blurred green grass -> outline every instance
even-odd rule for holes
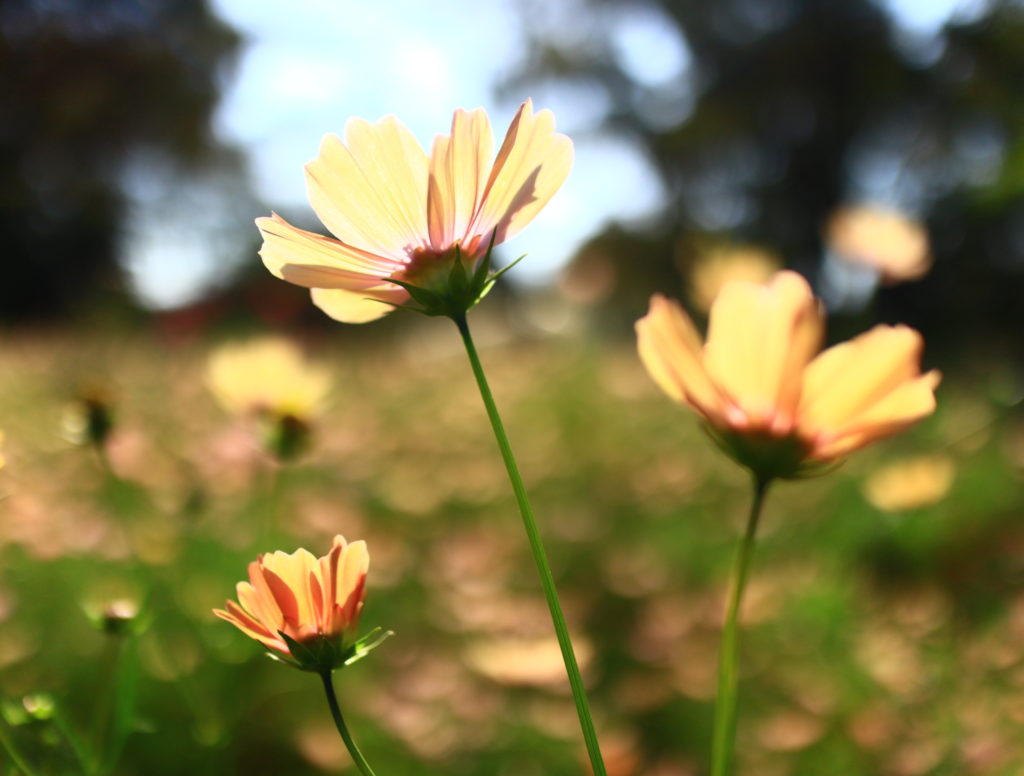
[[[117,658],[139,668],[130,733],[113,774],[318,774],[350,770],[315,678],[271,663],[256,644],[213,616],[258,552],[303,546],[321,555],[334,533],[369,541],[371,568],[363,629],[379,625],[397,632],[372,658],[336,676],[341,703],[363,749],[380,774],[577,774],[586,770],[574,710],[549,638],[550,624],[500,461],[454,329],[430,323],[401,345],[314,343],[309,352],[336,372],[330,408],[315,422],[312,450],[296,464],[280,467],[262,453],[253,427],[220,411],[203,382],[210,342],[171,345],[150,335],[37,334],[8,339],[0,350],[0,422],[5,434],[0,485],[0,686],[5,734],[41,774],[79,774],[72,746],[55,721],[26,713],[26,695],[52,693],[61,719],[90,745],[105,734],[105,699]],[[746,607],[739,743],[740,772],[766,776],[1016,774],[1024,772],[1024,649],[1024,527],[1020,481],[1024,463],[1024,425],[981,384],[953,373],[940,390],[940,411],[913,431],[864,451],[824,478],[778,486],[770,496]],[[611,774],[695,776],[706,768],[718,633],[726,573],[748,498],[746,478],[704,438],[692,416],[663,397],[644,374],[631,347],[550,339],[524,341],[483,326],[480,348],[533,499],[585,667]],[[935,506],[889,514],[864,497],[864,480],[889,461],[936,451],[954,460],[956,476],[949,494]],[[110,397],[116,425],[108,444],[111,474],[90,450],[67,441],[60,425],[76,390],[98,386]],[[141,605],[137,634],[119,639],[94,627],[86,612],[127,596]]]

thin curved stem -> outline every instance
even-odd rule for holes
[[[330,671],[320,674],[331,712],[338,731],[350,754],[363,776],[376,776],[356,744],[349,731],[343,717],[336,697]]]
[[[22,771],[25,776],[37,776],[37,771],[29,765],[7,734],[3,726],[3,722],[0,722],[0,748],[8,754],[14,766]]]
[[[584,686],[551,570],[519,470],[469,330],[465,315],[452,318],[459,330],[513,489],[534,560],[539,574],[563,658],[594,776],[606,776],[607,772],[603,761]]]
[[[744,534],[735,557],[732,573],[725,621],[720,648],[712,748],[712,763],[711,776],[729,776],[732,771],[737,716],[738,672],[738,617],[747,580],[755,542],[756,531],[770,480],[754,476],[754,494]]]

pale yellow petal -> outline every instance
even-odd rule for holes
[[[720,423],[721,401],[705,370],[699,336],[691,321],[679,305],[660,295],[653,295],[650,301],[649,313],[636,322],[639,355],[652,379],[674,400],[687,402],[710,419]]]
[[[260,254],[268,270],[277,277],[301,286],[316,288],[338,288],[361,289],[379,284],[381,279],[401,270],[404,265],[397,261],[360,250],[331,239],[293,226],[275,214],[270,217],[258,218],[256,223],[264,239]]]
[[[779,272],[767,286],[739,281],[727,283],[712,306],[704,361],[712,380],[728,395],[738,411],[733,424],[767,429],[784,434],[792,427],[803,371],[820,344],[822,327],[818,305],[805,280],[795,272]]]
[[[863,413],[904,383],[919,375],[919,363],[923,342],[919,333],[905,326],[880,325],[850,341],[830,348],[819,355],[808,367],[805,373],[803,394],[799,410],[801,430],[811,438],[820,435],[830,437],[842,430]]]
[[[408,301],[408,293],[403,289],[392,284],[388,284],[361,291],[351,291],[343,289],[314,288],[311,292],[312,302],[331,318],[346,323],[363,323],[376,320],[391,312],[394,305],[400,305]]]
[[[940,373],[933,371],[902,383],[856,416],[845,426],[835,430],[832,436],[823,438],[815,445],[813,457],[825,460],[843,455],[883,437],[894,434],[934,412],[936,405],[934,392],[940,380]]]
[[[766,347],[763,364],[765,385],[775,392],[775,407],[772,430],[777,433],[786,433],[795,425],[797,408],[801,397],[805,369],[819,351],[824,337],[823,309],[802,276],[791,272],[780,272],[771,285],[776,293],[775,306],[765,335]]]
[[[463,242],[482,198],[493,147],[493,138],[489,120],[482,108],[469,112],[457,110],[453,116],[450,137],[437,137],[431,154],[428,211],[430,245],[437,250],[444,250],[457,241]]]
[[[396,118],[388,116],[373,124],[361,119],[350,119],[346,126],[345,144],[337,136],[327,135],[322,142],[318,157],[306,165],[307,191],[312,207],[325,225],[341,241],[368,251],[401,259],[411,248],[425,245],[427,238],[426,206],[428,178],[428,158],[412,134]]]
[[[468,233],[485,237],[496,229],[495,243],[499,243],[515,235],[534,218],[565,181],[573,161],[572,141],[564,135],[556,133],[554,115],[545,109],[534,115],[531,100],[526,100],[512,122],[491,171],[480,208]]]

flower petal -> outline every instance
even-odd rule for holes
[[[284,654],[290,654],[287,645],[277,634],[273,634],[260,623],[256,621],[248,615],[230,599],[226,604],[227,611],[221,610],[212,610],[215,615],[229,622],[237,627],[248,636],[257,640],[269,648],[274,649]]]
[[[379,319],[393,310],[393,305],[400,305],[409,300],[408,292],[401,288],[392,284],[386,284],[362,291],[352,291],[336,288],[314,288],[311,292],[313,303],[334,320],[347,323],[364,323]]]
[[[856,417],[855,421],[831,439],[823,438],[814,448],[813,457],[825,460],[844,455],[877,439],[897,433],[913,423],[933,413],[936,405],[934,392],[940,381],[941,377],[938,371],[933,370],[912,380],[903,383]]]
[[[486,113],[482,108],[469,112],[458,110],[453,115],[450,137],[439,136],[435,140],[430,159],[429,193],[427,202],[430,243],[435,250],[444,251],[456,241],[464,242],[470,225],[482,199],[493,145],[492,129]]]
[[[765,285],[738,281],[727,283],[711,308],[705,356],[706,367],[714,382],[725,391],[741,412],[734,424],[766,429],[778,434],[785,434],[793,427],[804,369],[820,346],[822,323],[818,304],[805,280],[796,273],[783,270]]]
[[[262,593],[250,583],[240,581],[236,586],[236,595],[241,606],[273,634],[283,626],[283,616],[273,597]]]
[[[350,119],[346,126],[345,144],[336,135],[328,135],[323,139],[318,157],[306,165],[307,191],[311,205],[324,224],[341,241],[366,250],[401,259],[409,249],[423,245],[427,234],[426,211],[428,176],[428,158],[411,132],[394,117],[388,116],[373,124],[361,119]]]
[[[289,282],[306,287],[363,289],[380,283],[382,279],[405,267],[401,262],[354,248],[338,241],[290,225],[277,214],[255,220],[264,240],[260,253],[265,265],[272,274]]]
[[[522,105],[511,123],[491,171],[478,213],[468,233],[477,236],[487,236],[492,229],[496,230],[495,244],[499,243],[513,236],[532,220],[556,192],[565,180],[572,165],[573,147],[571,140],[564,135],[556,133],[554,115],[546,109],[534,115],[531,101],[527,100]]]
[[[713,422],[721,420],[721,399],[705,370],[700,339],[694,326],[679,304],[657,294],[651,297],[649,313],[636,322],[639,355],[652,379],[674,400],[687,402]]]
[[[870,409],[903,384],[918,377],[920,355],[924,345],[920,334],[906,326],[879,325],[850,341],[831,347],[814,359],[805,372],[803,395],[799,409],[801,430],[809,437],[824,436],[829,438],[842,434],[847,427],[859,423],[858,416]]]

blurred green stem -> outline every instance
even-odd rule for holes
[[[607,776],[582,679],[550,567],[520,473],[469,330],[465,315],[452,317],[461,335],[517,501],[530,546],[541,580],[565,665],[594,776]]]
[[[135,658],[134,642],[131,636],[126,634],[112,634],[108,637],[113,640],[111,647],[110,666],[95,714],[93,735],[98,755],[93,772],[100,775],[114,772],[125,743],[134,723],[134,713],[137,673],[137,665]]]
[[[95,758],[84,741],[79,736],[64,717],[58,705],[54,710],[52,719],[57,728],[71,747],[83,772],[87,774],[95,773]]]
[[[725,622],[721,640],[718,671],[718,686],[716,700],[713,735],[711,776],[729,776],[732,772],[737,716],[738,666],[738,618],[752,558],[757,528],[765,498],[771,480],[754,475],[754,493],[745,532],[734,560]]]
[[[19,769],[24,776],[38,776],[37,772],[31,767],[27,763],[10,739],[6,731],[2,722],[0,722],[0,746],[9,756],[15,768]]]
[[[339,733],[345,744],[353,760],[359,769],[363,776],[375,776],[373,771],[357,746],[348,729],[343,717],[338,703],[333,685],[331,672],[326,671],[320,674],[333,718]]]

